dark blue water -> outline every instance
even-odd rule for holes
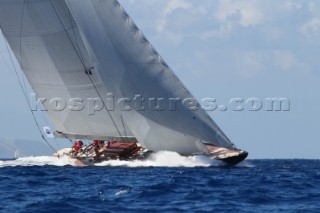
[[[110,166],[94,167],[50,166],[0,166],[0,212],[7,212],[181,212],[310,212],[320,212],[320,160],[247,160],[244,164],[234,167],[225,166],[220,164],[203,167],[188,168],[184,167],[138,167],[134,168]]]

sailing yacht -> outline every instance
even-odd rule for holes
[[[106,150],[118,150],[116,157],[132,148],[133,152],[123,156],[127,159],[134,159],[146,153],[165,150],[179,153],[183,155],[205,155],[211,158],[234,164],[239,162],[246,158],[248,153],[237,148],[203,109],[191,110],[183,100],[196,99],[178,78],[136,25],[117,0],[0,0],[0,22],[1,30],[7,42],[32,88],[39,98],[47,100],[42,103],[55,129],[54,136],[74,140],[96,140],[109,141],[109,146],[105,146],[106,153],[98,160],[106,160],[111,159]],[[95,153],[88,156],[74,157],[82,161],[89,159],[95,160]],[[160,102],[165,107],[160,107]]]

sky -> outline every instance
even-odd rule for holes
[[[240,148],[247,150],[250,158],[320,158],[320,142],[316,135],[320,126],[320,63],[319,59],[320,51],[320,1],[261,0],[257,1],[249,0],[196,0],[119,0],[131,17],[164,59],[195,97],[199,100],[206,98],[215,98],[218,109],[208,112],[229,138]],[[33,121],[11,67],[6,48],[0,35],[0,67],[2,75],[0,79],[0,98],[4,100],[0,106],[0,137],[10,139],[42,140]],[[267,110],[267,98],[284,98],[290,102],[290,110],[274,111]],[[230,108],[229,100],[244,100],[244,110],[238,111]],[[253,110],[250,100],[259,100],[263,105],[260,110]],[[221,110],[220,105],[226,105],[228,110]]]

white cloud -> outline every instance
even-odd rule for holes
[[[165,40],[171,44],[176,45],[180,44],[184,38],[184,36],[182,34],[173,32],[171,31],[167,31],[163,32],[159,35],[153,37],[157,40]]]
[[[164,11],[164,15],[166,16],[170,14],[174,11],[178,9],[182,9],[187,10],[193,8],[193,6],[189,3],[183,0],[174,0],[170,1],[167,5],[167,6]]]
[[[302,8],[302,4],[300,3],[295,2],[287,0],[287,2],[286,0],[283,4],[279,5],[283,7],[282,8],[288,11],[292,11],[301,9]]]
[[[256,26],[260,24],[264,21],[264,17],[263,10],[259,7],[261,7],[256,1],[250,0],[236,0],[238,1],[230,0],[219,0],[218,5],[213,12],[213,16],[214,20],[218,22],[218,27],[203,33],[201,37],[202,39],[206,39],[211,37],[216,38],[228,38],[231,33],[239,26],[244,27],[252,27]]]
[[[245,0],[239,0],[235,1],[229,0],[219,0],[220,3],[217,11],[215,11],[214,16],[219,21],[224,24],[229,22],[231,21],[235,21],[239,23],[240,25],[244,27],[255,26],[261,23],[263,19],[263,14],[261,10],[259,9],[255,3],[255,1],[249,0],[243,1]]]
[[[165,29],[167,23],[167,19],[169,15],[173,13],[175,11],[179,9],[186,10],[192,10],[193,8],[192,4],[189,3],[183,0],[171,0],[166,6],[163,12],[162,18],[158,21],[156,29],[157,29],[157,32],[163,32]]]
[[[205,39],[213,37],[214,38],[224,38],[228,37],[231,32],[232,32],[234,25],[233,23],[226,23],[224,24],[219,26],[219,28],[217,29],[204,32],[201,36],[202,39]]]
[[[317,43],[319,44],[320,29],[320,4],[313,1],[312,1],[307,4],[307,11],[305,12],[309,12],[309,16],[310,16],[299,28],[300,33],[302,33],[305,38],[310,41],[314,43],[314,44]]]
[[[141,30],[148,32],[149,37],[161,53],[166,52],[168,48],[176,47],[180,52],[170,57],[179,57],[175,55],[184,55],[187,59],[177,64],[189,70],[199,70],[199,67],[206,67],[203,71],[211,71],[213,67],[220,67],[220,78],[229,72],[240,79],[248,79],[258,77],[269,72],[274,72],[290,74],[295,73],[303,74],[313,69],[317,65],[310,65],[316,56],[300,53],[306,49],[314,47],[315,42],[310,42],[305,39],[301,39],[301,34],[316,42],[320,36],[320,4],[315,1],[304,2],[287,0],[280,1],[272,0],[263,0],[259,1],[249,0],[200,0],[196,1],[188,0],[147,0],[145,4],[141,4],[139,0],[120,0],[130,2],[128,9],[133,9],[134,20],[140,20],[139,25],[143,26]],[[195,58],[188,60],[188,57],[194,53]],[[190,52],[185,56],[184,52]],[[199,62],[196,67],[195,61]],[[195,50],[200,51],[195,54]],[[170,50],[166,53],[170,55]]]
[[[314,39],[318,40],[320,35],[320,18],[313,18],[301,26],[300,30],[306,38],[313,40]]]
[[[314,1],[310,1],[309,3],[308,1],[307,7],[309,12],[315,16],[315,17],[319,17],[320,15],[320,6],[318,1],[317,3]]]

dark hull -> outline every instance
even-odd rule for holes
[[[75,164],[78,166],[93,165],[96,163],[99,163],[110,160],[123,160],[127,161],[138,160],[143,160],[147,159],[153,152],[149,150],[145,149],[138,145],[134,142],[110,142],[106,145],[100,151],[96,151],[94,145],[87,146],[81,154],[66,154],[70,157],[76,160]],[[236,149],[228,149],[207,144],[208,153],[204,154],[200,154],[214,160],[219,160],[231,165],[237,164],[244,160],[248,156],[248,152],[242,150]],[[186,156],[194,156],[199,154],[191,154]],[[63,156],[58,153],[54,156]]]
[[[225,162],[225,163],[233,165],[237,164],[241,162],[245,159],[247,158],[248,154],[248,152],[244,152],[240,153],[238,156],[228,157],[230,158],[221,159],[221,161]]]
[[[102,158],[98,159],[90,158],[76,158],[77,160],[76,165],[81,166],[92,166],[96,163],[100,163],[104,161],[113,160],[117,159],[120,160],[130,161],[135,160],[139,160],[144,161],[142,160],[147,160],[150,155],[151,154],[155,152],[149,151],[141,153],[140,153],[138,157],[132,157],[112,158]],[[202,155],[212,159],[222,161],[230,165],[235,165],[245,160],[248,155],[248,152],[244,151],[242,151],[236,156],[221,158],[216,158],[209,155]],[[195,156],[193,155],[188,155],[191,156]]]

